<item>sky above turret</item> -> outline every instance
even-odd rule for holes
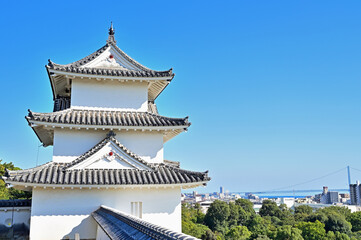
[[[199,171],[208,170],[212,179],[206,188],[197,189],[203,192],[219,191],[219,185],[231,191],[259,191],[276,189],[304,182],[336,171],[349,165],[354,168],[361,169],[361,71],[361,18],[359,1],[217,1],[140,1],[136,2],[126,1],[73,1],[51,2],[8,1],[3,3],[0,18],[2,56],[0,60],[1,101],[0,134],[0,160],[14,162],[18,167],[29,168],[51,160],[52,147],[42,148],[36,136],[24,118],[29,108],[37,112],[51,112],[53,105],[51,87],[44,66],[49,58],[60,64],[70,63],[88,55],[104,45],[108,37],[108,29],[112,20],[115,30],[115,38],[119,47],[138,62],[152,69],[167,70],[172,67],[176,76],[156,101],[160,114],[172,117],[185,117],[189,114],[192,125],[187,133],[183,133],[165,144],[165,158],[181,162],[182,168]],[[310,183],[294,186],[295,189],[320,189],[325,185],[331,188],[347,188],[346,169],[331,176]],[[361,179],[361,171],[351,171],[352,182]]]

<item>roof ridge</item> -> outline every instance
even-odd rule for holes
[[[48,60],[48,66],[52,67],[53,66],[71,67],[75,67],[82,66],[87,63],[93,60],[94,59],[106,50],[109,46],[108,42],[107,44],[106,44],[94,52],[81,59],[71,63],[63,65],[64,64],[57,64],[53,62],[49,59]]]
[[[151,69],[141,64],[132,58],[119,48],[115,43],[111,42],[110,41],[110,45],[114,47],[124,58],[133,64],[137,67],[145,71],[154,71],[156,70],[151,70]]]
[[[122,56],[128,61],[141,70],[135,70],[131,69],[121,70],[119,71],[140,72],[145,71],[143,72],[162,73],[170,73],[171,76],[172,74],[172,67],[168,70],[163,70],[159,71],[157,70],[153,70],[143,65],[131,57],[118,47],[115,43],[116,42],[109,41],[103,46],[94,52],[81,59],[71,63],[67,64],[59,64],[52,62],[49,58],[48,60],[48,64],[46,67],[54,68],[55,67],[68,68],[66,67],[73,68],[77,68],[81,67],[83,69],[95,69],[103,71],[104,70],[120,70],[118,69],[95,68],[89,67],[82,67],[83,66],[93,60],[101,54],[109,47],[114,47],[118,53]]]
[[[115,229],[107,227],[107,223],[104,214],[108,214],[127,225],[133,229],[134,229],[154,239],[173,239],[196,240],[197,238],[178,232],[172,230],[149,222],[126,213],[120,211],[116,209],[101,205],[98,209],[91,214],[101,228],[105,229],[105,231],[108,236],[112,236],[117,238],[121,238],[121,234],[127,229],[122,229],[122,231],[119,231],[120,226],[117,224],[112,225]]]
[[[154,170],[154,167],[146,161],[120,143],[115,137],[115,133],[112,131],[110,131],[105,138],[86,152],[74,160],[66,164],[63,169],[67,170],[71,167],[75,166],[75,165],[80,163],[92,156],[105,146],[107,143],[112,142],[116,144],[122,151],[130,157],[133,158],[141,163]]]

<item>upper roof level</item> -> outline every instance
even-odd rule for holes
[[[140,82],[148,82],[148,100],[153,102],[175,76],[171,69],[164,71],[156,71],[146,67],[130,57],[117,46],[114,35],[114,29],[112,25],[109,30],[109,35],[105,45],[93,53],[79,60],[72,63],[63,65],[54,63],[49,58],[49,62],[46,66],[51,84],[54,98],[61,97],[71,97],[72,80],[76,79],[82,79],[99,81]]]

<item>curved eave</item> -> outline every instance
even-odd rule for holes
[[[89,79],[98,81],[102,81],[135,82],[149,82],[148,93],[148,101],[154,101],[167,86],[171,82],[175,75],[170,69],[168,72],[171,73],[167,76],[119,76],[109,75],[87,74],[75,72],[70,72],[61,70],[57,70],[50,67],[46,65],[46,68],[50,82],[53,94],[54,99],[58,96],[70,96],[70,92],[66,92],[66,88],[70,89],[70,83],[71,79]]]
[[[124,126],[102,125],[86,125],[68,124],[64,124],[47,122],[35,121],[30,119],[26,117],[30,127],[31,127],[43,145],[45,147],[53,145],[54,129],[62,130],[61,129],[92,130],[107,131],[111,130],[126,131],[156,132],[163,132],[163,139],[164,143],[168,141],[179,134],[187,130],[191,124],[179,126],[160,126],[156,127],[148,126]]]
[[[31,191],[36,188],[47,189],[65,189],[69,190],[76,189],[120,189],[118,190],[125,189],[157,189],[176,188],[187,189],[194,188],[202,186],[206,186],[210,180],[190,183],[168,184],[142,184],[144,185],[139,184],[119,185],[90,185],[68,184],[49,184],[31,183],[6,180],[4,176],[4,181],[8,184],[17,189],[27,191]]]

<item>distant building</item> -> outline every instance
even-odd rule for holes
[[[351,205],[361,205],[360,203],[361,197],[360,192],[361,194],[360,188],[361,188],[359,180],[358,182],[357,180],[356,184],[350,184],[350,195]]]
[[[323,204],[331,204],[338,203],[339,201],[339,193],[337,192],[332,191],[328,191],[328,187],[326,186],[324,186],[323,189],[323,191],[320,197],[320,201],[319,202]]]
[[[329,191],[331,192],[327,192],[327,204],[331,204],[338,203],[339,201],[339,193],[337,192]]]
[[[226,193],[224,191],[224,187],[222,185],[220,188],[220,193],[222,194]]]
[[[327,195],[328,191],[328,187],[326,186],[324,186],[323,189],[323,195]]]
[[[321,201],[322,194],[316,194],[314,197],[314,201],[318,203],[322,202]]]
[[[259,197],[251,193],[248,193],[247,196],[248,199],[251,200],[255,200],[259,199]]]
[[[350,194],[348,193],[341,193],[339,194],[340,198],[350,198]]]

